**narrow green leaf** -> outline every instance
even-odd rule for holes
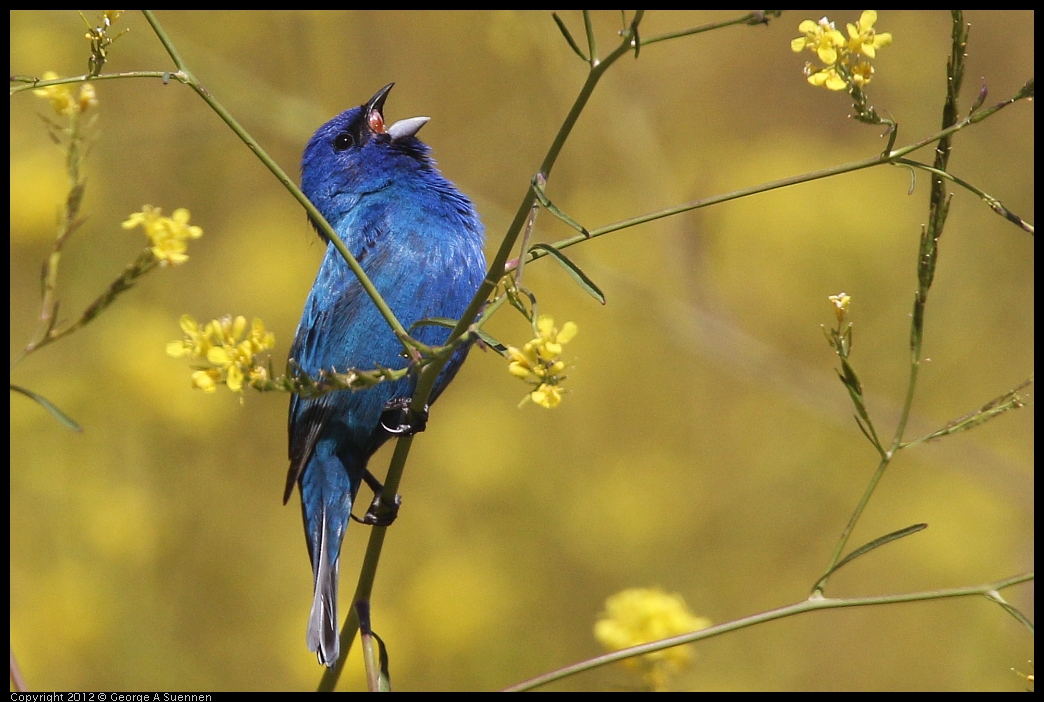
[[[995,590],[983,594],[986,598],[996,603],[1026,627],[1032,636],[1035,631],[1034,623],[1019,610],[1008,602]]]
[[[928,523],[920,523],[896,531],[883,536],[868,543],[852,552],[840,561],[834,568],[835,571],[855,559],[870,552],[881,546],[921,531],[928,527]]]
[[[474,331],[481,341],[502,356],[507,353],[507,347],[489,334],[480,329]]]
[[[539,203],[553,215],[584,236],[590,238],[590,232],[584,227],[570,217],[551,202],[544,190],[544,184],[541,174],[538,173],[532,180],[533,191]]]
[[[903,445],[904,447],[911,446],[952,434],[974,428],[1008,411],[1019,409],[1025,406],[1027,400],[1018,393],[1035,381],[1032,376],[1015,388],[988,402],[979,409],[952,421],[942,428],[932,433]]]
[[[858,415],[853,415],[856,421],[858,426],[864,435],[876,448],[877,444],[871,436],[867,429]]]
[[[508,302],[515,308],[528,320],[532,321],[535,314],[537,303],[535,296],[525,288],[517,287],[506,290],[507,294]],[[527,310],[523,298],[528,299],[530,306]]]
[[[34,392],[19,386],[11,384],[9,389],[20,393],[34,400],[48,411],[62,424],[73,431],[82,432],[82,427],[74,420],[63,412],[56,406],[44,397]]]
[[[928,525],[924,523],[919,523],[885,535],[874,540],[858,548],[842,559],[822,576],[814,588],[813,592],[821,590],[824,582],[831,575],[845,565],[879,547],[926,529]]]
[[[380,673],[378,683],[378,691],[383,692],[391,692],[389,658],[386,645],[381,638],[376,633],[371,631],[372,636],[376,641],[378,645]]]
[[[844,374],[844,381],[847,386],[856,392],[861,397],[863,396],[861,384],[854,370],[845,358],[840,358]]]
[[[604,305],[606,302],[605,296],[597,285],[571,260],[560,251],[552,246],[542,243],[533,244],[530,250],[539,250],[544,252],[549,255],[561,264],[575,281],[587,292]]]
[[[452,329],[456,326],[457,320],[446,318],[436,317],[420,319],[412,325],[409,330],[411,334],[413,329],[422,325],[439,326]],[[503,355],[507,352],[507,347],[492,336],[486,332],[480,329],[473,329],[474,332],[482,342],[491,348],[499,354]]]
[[[556,24],[570,46],[579,57],[586,62],[590,62],[588,58],[581,50],[571,35],[571,34],[563,22],[556,13],[552,12],[552,16]]]
[[[582,12],[585,25],[585,29],[587,38],[589,53],[592,61],[598,61],[598,54],[594,32],[593,28],[593,24],[591,19],[590,10],[583,10]]]
[[[525,316],[528,320],[531,314],[529,310],[527,310],[518,298],[512,295],[509,299],[510,304],[524,316]]]
[[[407,332],[412,334],[414,329],[420,326],[439,326],[454,329],[458,321],[453,319],[438,317],[433,317],[429,318],[424,318],[413,323]]]

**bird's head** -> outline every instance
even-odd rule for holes
[[[302,157],[302,190],[329,221],[347,211],[365,194],[379,191],[396,182],[412,171],[431,168],[429,148],[414,136],[430,118],[418,117],[401,120],[386,127],[383,112],[384,102],[394,83],[381,88],[367,103],[343,112],[319,128],[307,144]]]

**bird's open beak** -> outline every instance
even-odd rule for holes
[[[379,113],[383,114],[383,107],[388,94],[394,85],[394,83],[390,83],[382,88],[370,99],[366,105],[366,110],[367,114],[375,110]]]
[[[387,130],[393,141],[414,135],[431,119],[426,116],[419,116],[417,117],[400,120],[391,125]]]
[[[386,129],[383,128],[383,109],[386,97],[395,83],[391,83],[382,88],[370,99],[366,105],[367,114],[372,115],[368,122],[375,131],[387,133],[393,141],[403,138],[413,136],[429,121],[429,117],[423,116],[399,120]]]

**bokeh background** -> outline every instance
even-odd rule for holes
[[[828,294],[852,294],[855,356],[880,431],[891,435],[905,389],[918,234],[927,214],[928,178],[887,166],[747,198],[606,236],[568,251],[608,295],[603,308],[546,259],[525,270],[543,312],[578,323],[566,401],[555,411],[517,406],[525,390],[496,354],[475,351],[414,445],[402,486],[405,507],[388,536],[373,601],[375,627],[389,645],[396,689],[495,689],[600,652],[591,630],[607,596],[627,586],[657,586],[682,595],[696,614],[722,622],[802,599],[818,576],[877,462],[860,432],[819,325],[834,323]],[[277,336],[276,368],[282,365],[323,250],[298,205],[201,100],[185,86],[150,79],[99,82],[100,134],[89,164],[85,225],[65,249],[59,289],[66,318],[95,297],[143,247],[145,238],[118,225],[141,206],[186,207],[205,232],[182,267],[155,271],[90,327],[18,364],[12,379],[51,398],[86,428],[74,435],[21,395],[11,399],[11,644],[33,689],[314,689],[321,672],[304,642],[312,585],[296,497],[284,508],[286,396],[193,392],[187,363],[164,355],[183,312],[202,320],[228,313],[262,317]],[[386,117],[432,116],[423,133],[446,175],[475,200],[495,247],[586,74],[546,13],[159,12],[158,17],[196,75],[294,177],[305,141],[319,124],[395,80]],[[860,10],[789,12],[766,27],[737,27],[651,46],[611,67],[553,171],[548,194],[577,220],[594,227],[672,205],[872,155],[884,147],[879,130],[853,122],[845,95],[809,87],[789,43],[805,18],[855,22]],[[1023,689],[1034,651],[1026,629],[983,598],[815,613],[700,642],[694,666],[673,682],[678,689]],[[835,576],[827,595],[877,594],[983,583],[1033,568],[1033,405],[963,435],[907,452],[889,469],[850,546],[919,521],[931,528],[853,563]],[[928,310],[925,364],[908,436],[925,434],[1022,382],[1033,366],[1033,240],[965,191],[956,191]],[[11,99],[11,358],[34,334],[40,275],[65,187],[62,159],[37,116],[50,106],[26,92]],[[870,101],[900,123],[899,146],[938,129],[950,41],[949,13],[881,12],[877,27],[896,39],[878,54]],[[958,135],[950,168],[1033,221],[1033,104],[1025,101]],[[1033,13],[972,11],[964,106],[970,106],[984,77],[992,103],[1011,95],[1033,74]],[[11,74],[83,74],[89,50],[75,12],[12,12]],[[126,13],[106,71],[165,70],[173,66],[141,14]],[[651,12],[641,27],[647,37],[740,14]],[[554,689],[627,689],[639,681],[621,668],[605,668],[556,684]],[[342,557],[342,603],[353,590],[367,529],[349,529]],[[489,330],[518,345],[529,337],[526,321],[506,308]],[[594,15],[603,54],[614,43],[619,13]],[[572,233],[546,213],[538,221],[536,240],[553,241]],[[340,687],[364,689],[361,665],[353,653]],[[1032,583],[1004,592],[1032,618]],[[391,452],[387,446],[370,465],[381,476]],[[581,39],[579,12],[562,16]]]

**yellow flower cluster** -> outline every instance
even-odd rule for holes
[[[185,335],[183,340],[170,342],[166,348],[167,355],[177,358],[189,356],[196,360],[205,360],[214,367],[197,369],[192,375],[193,386],[208,392],[215,392],[217,384],[224,382],[232,392],[241,392],[244,384],[261,384],[269,379],[269,372],[265,367],[258,364],[255,354],[273,348],[275,344],[274,334],[265,330],[263,322],[255,318],[248,333],[244,339],[247,324],[244,316],[233,317],[229,316],[213,320],[201,327],[191,315],[183,315],[180,319],[180,326]]]
[[[577,324],[568,321],[561,330],[555,329],[553,318],[547,315],[540,315],[536,322],[537,337],[526,343],[521,350],[511,346],[507,348],[509,363],[508,369],[511,374],[535,386],[533,390],[524,397],[520,406],[530,400],[548,409],[555,407],[561,402],[563,390],[559,384],[567,377],[562,374],[566,367],[566,363],[559,358],[562,352],[562,345],[574,338],[578,330]]]
[[[49,101],[57,114],[64,116],[75,116],[98,104],[94,87],[92,83],[83,83],[75,96],[73,84],[64,84],[52,85],[32,90],[34,94]],[[46,81],[58,79],[59,75],[51,70],[43,74],[42,79]]]
[[[594,626],[595,637],[607,650],[613,651],[707,628],[712,624],[708,618],[693,616],[680,595],[667,593],[655,588],[629,588],[607,598],[604,612]],[[681,669],[692,660],[691,646],[682,645],[626,659],[621,662],[640,671],[651,690],[664,690],[669,674]]]
[[[201,237],[203,233],[201,227],[188,225],[190,212],[182,207],[174,211],[171,217],[162,216],[161,209],[147,205],[139,212],[134,213],[121,225],[126,230],[141,225],[152,242],[151,250],[154,256],[160,261],[160,265],[178,265],[187,261],[187,240]]]
[[[839,324],[844,322],[850,302],[851,298],[852,297],[843,292],[836,295],[828,296],[828,299],[835,305],[835,313]]]
[[[862,13],[857,25],[847,24],[848,38],[835,28],[835,24],[824,17],[817,22],[805,19],[799,26],[799,30],[805,35],[792,40],[791,47],[795,54],[807,49],[817,54],[824,67],[816,68],[810,63],[805,64],[805,73],[810,84],[836,91],[845,90],[851,85],[861,87],[871,80],[874,70],[868,61],[854,59],[875,58],[877,49],[890,45],[893,37],[890,33],[877,33],[873,26],[877,20],[877,11],[867,10]]]

